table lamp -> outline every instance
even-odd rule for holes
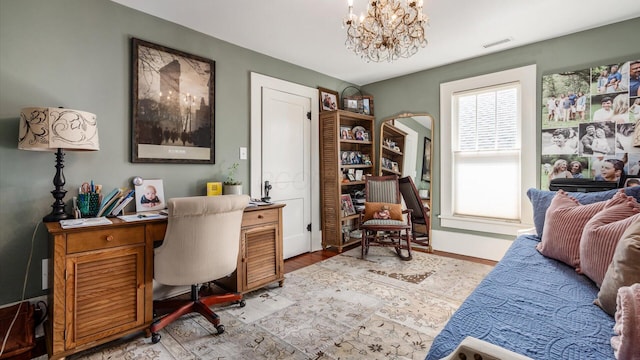
[[[43,222],[52,222],[66,219],[70,217],[65,211],[65,205],[63,199],[66,193],[64,189],[65,179],[63,172],[64,150],[75,151],[92,151],[99,150],[99,144],[96,115],[91,113],[72,109],[41,107],[28,107],[21,110],[20,119],[18,148],[24,150],[47,151],[56,151],[56,173],[53,179],[55,189],[51,192],[55,200],[51,206],[53,211],[43,218]]]

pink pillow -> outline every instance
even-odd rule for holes
[[[617,245],[622,235],[629,226],[635,222],[640,220],[640,209],[636,201],[633,197],[627,197],[627,201],[616,205],[607,206],[590,220],[585,225],[579,245],[580,268],[577,270],[591,279],[600,288],[606,272],[611,261]]]
[[[580,257],[579,245],[582,234],[582,230],[587,222],[607,205],[609,206],[624,202],[627,197],[622,190],[618,192],[609,200],[586,205],[582,205],[574,198],[570,197],[567,193],[562,190],[558,190],[546,212],[545,219],[541,241],[536,247],[539,252],[546,256],[563,262],[575,268],[579,267],[579,255]]]
[[[640,360],[640,284],[637,283],[629,287],[622,287],[618,290],[617,299],[617,310],[615,314],[615,318],[616,322],[613,330],[616,335],[611,338],[611,343],[616,359],[623,360]]]

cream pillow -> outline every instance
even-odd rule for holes
[[[616,310],[616,300],[618,289],[623,286],[629,286],[635,283],[640,283],[640,221],[636,221],[627,228],[616,246],[612,260],[608,267],[601,285],[596,302],[604,311],[613,316]]]

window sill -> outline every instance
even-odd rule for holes
[[[440,215],[439,217],[442,228],[451,228],[488,233],[499,234],[513,236],[517,235],[522,230],[531,228],[533,224],[527,224],[520,222],[495,221],[488,219],[462,217],[450,215]]]

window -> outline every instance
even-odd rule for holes
[[[535,65],[453,82],[441,84],[442,143],[441,180],[442,212],[440,217],[442,226],[470,230],[515,235],[517,230],[530,226],[532,222],[531,207],[526,197],[526,189],[536,186],[535,177],[535,143]]]

